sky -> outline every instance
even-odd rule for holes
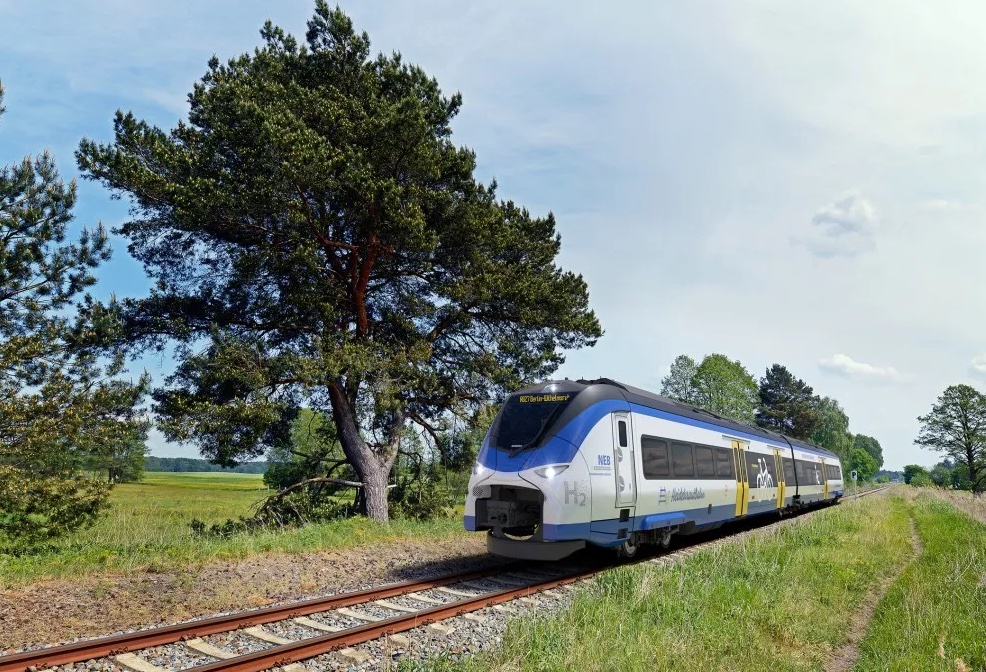
[[[967,383],[986,391],[986,188],[986,5],[978,2],[686,0],[611,3],[565,2],[469,4],[449,0],[400,3],[367,0],[340,4],[380,52],[398,51],[437,79],[445,92],[461,92],[465,105],[453,125],[455,142],[476,150],[480,180],[497,179],[500,194],[540,214],[554,212],[562,239],[561,267],[583,274],[605,334],[595,347],[569,353],[557,377],[609,377],[656,392],[675,355],[721,353],[741,361],[757,379],[776,361],[845,408],[853,432],[875,436],[883,445],[886,468],[935,463],[940,456],[914,445],[921,416],[949,384]],[[49,148],[67,179],[78,175],[72,154],[83,137],[109,142],[117,108],[169,130],[187,113],[186,97],[214,54],[224,61],[260,45],[259,29],[267,18],[301,38],[315,2],[91,0],[85,3],[34,3],[0,0],[0,80],[5,85],[7,114],[0,120],[0,165]],[[114,236],[114,259],[100,270],[96,296],[142,296],[149,287],[142,268],[127,253],[125,240]],[[80,181],[77,224],[117,226],[127,220],[127,206],[95,183]],[[154,456],[197,456],[195,446],[168,444],[156,431],[149,442]],[[149,356],[133,363],[160,381],[174,366],[165,356]]]

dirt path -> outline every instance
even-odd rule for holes
[[[884,579],[868,593],[863,603],[852,618],[847,643],[833,653],[825,668],[825,672],[845,672],[852,667],[859,655],[859,645],[866,633],[875,610],[886,591],[918,556],[924,551],[915,526],[914,519],[910,517],[909,521],[911,537],[914,554],[908,562],[904,564],[898,572]]]
[[[497,562],[485,550],[485,537],[476,537],[446,542],[401,542],[341,551],[326,551],[296,555],[255,556],[241,561],[214,563],[200,569],[161,573],[140,572],[132,575],[42,582],[14,590],[0,591],[0,653],[46,645],[78,638],[105,635],[124,630],[176,622],[252,606],[262,606],[395,581],[453,572]]]

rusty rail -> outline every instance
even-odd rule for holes
[[[48,647],[0,657],[0,672],[32,672],[49,667],[116,655],[181,641],[364,603],[522,569],[521,563],[510,563],[500,566],[418,581],[407,581],[384,586],[307,600],[107,637]],[[492,592],[357,627],[323,635],[188,669],[182,672],[255,672],[296,662],[340,648],[368,641],[384,635],[408,630],[453,616],[490,606],[584,579],[612,566],[605,564],[570,576],[550,579],[525,586]],[[886,486],[859,493],[860,497],[883,491],[893,486]]]
[[[385,635],[408,630],[458,615],[498,604],[587,578],[611,566],[607,565],[562,578],[553,579],[523,587],[506,589],[438,606],[411,614],[394,617],[362,626],[274,647],[248,654],[187,669],[182,672],[258,672],[304,660],[344,647],[375,639]]]
[[[518,562],[501,566],[424,580],[416,580],[269,607],[250,611],[198,620],[163,627],[32,650],[0,657],[0,672],[25,672],[31,668],[38,669],[104,657],[177,642],[187,638],[199,637],[287,619],[400,595],[412,592],[480,578],[517,569]]]

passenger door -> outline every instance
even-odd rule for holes
[[[634,455],[630,414],[625,412],[613,413],[614,472],[616,481],[616,506],[633,506],[636,498]]]
[[[749,499],[749,485],[747,477],[746,458],[744,453],[745,449],[743,442],[736,440],[731,440],[731,444],[733,452],[736,469],[737,491],[735,516],[747,515]]]
[[[775,471],[777,474],[777,508],[780,509],[784,507],[785,497],[785,480],[786,476],[784,468],[783,459],[778,448],[774,448],[775,467]]]
[[[824,484],[823,491],[823,499],[829,499],[829,477],[828,468],[826,463],[825,458],[821,458],[821,462],[822,466],[821,468],[823,483]]]

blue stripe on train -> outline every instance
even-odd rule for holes
[[[614,400],[606,400],[593,405],[574,418],[567,424],[541,448],[520,453],[513,457],[509,457],[509,451],[493,448],[485,441],[477,459],[482,466],[504,472],[516,472],[550,464],[570,463],[588,434],[601,419],[613,412],[630,410],[635,413],[714,431],[725,432],[731,436],[762,442],[764,438],[714,424],[706,421],[678,415],[640,405]]]
[[[560,524],[544,524],[543,529],[543,537],[545,541],[585,540],[600,546],[618,546],[624,540],[617,538],[619,530],[625,528],[629,531],[645,531],[673,525],[681,525],[692,522],[697,528],[738,519],[735,515],[735,504],[731,504],[698,508],[661,514],[639,515],[631,518],[627,521],[621,521],[617,518],[582,523]],[[761,502],[750,502],[746,517],[768,514],[777,510],[775,500],[766,500]],[[476,531],[475,516],[464,516],[464,528],[469,531]]]

